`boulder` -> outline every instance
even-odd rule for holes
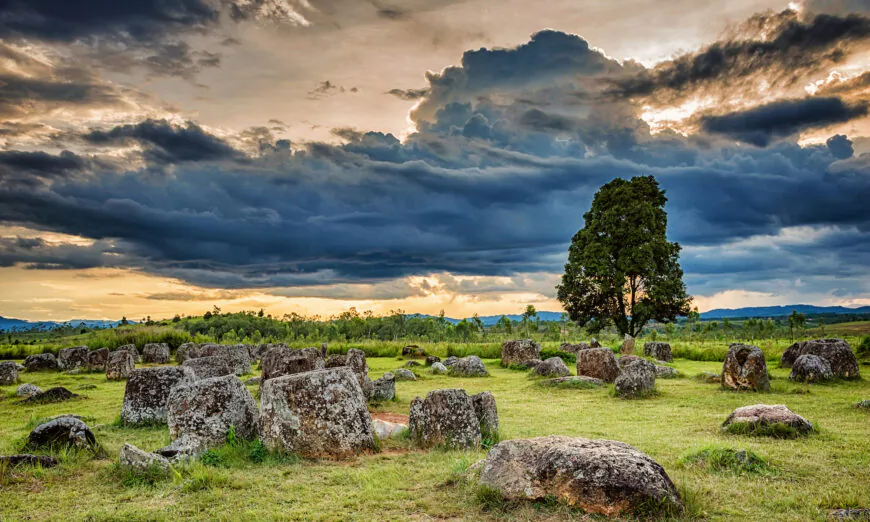
[[[673,379],[678,377],[678,373],[676,369],[672,367],[661,365],[655,365],[656,374],[656,378],[667,379]]]
[[[130,353],[133,357],[135,363],[141,363],[142,361],[141,355],[137,349],[135,344],[126,344],[128,345],[123,345],[119,347],[112,351],[113,353],[119,351],[126,351]]]
[[[775,425],[784,425],[794,429],[799,433],[804,434],[811,432],[814,428],[808,420],[792,411],[786,405],[776,405],[756,404],[756,405],[741,407],[734,410],[722,425],[723,430],[733,425],[746,425],[749,433]]]
[[[354,372],[361,387],[365,391],[369,389],[371,385],[368,373],[368,368],[364,351],[357,349],[349,349],[346,356],[347,366]]]
[[[409,345],[404,347],[403,347],[401,352],[402,356],[419,357],[424,357],[427,355],[425,350],[416,345]]]
[[[534,370],[544,362],[539,359],[531,359],[519,364],[513,365],[514,368],[519,368],[529,370]]]
[[[47,468],[51,468],[57,465],[58,463],[56,459],[52,457],[43,455],[23,454],[15,454],[17,455],[0,456],[0,468],[6,467],[13,468],[21,466],[29,466]]]
[[[372,426],[374,434],[381,440],[399,437],[400,435],[408,430],[408,426],[404,424],[391,422],[379,419],[372,419]]]
[[[563,377],[572,375],[568,367],[560,357],[550,357],[534,367],[533,372],[539,376],[552,377]]]
[[[195,353],[198,349],[198,345],[191,342],[180,345],[176,351],[175,359],[178,364],[182,364],[189,358],[191,353]]]
[[[666,362],[672,362],[673,358],[670,344],[663,342],[648,342],[644,344],[644,356],[653,357],[654,359]]]
[[[368,396],[368,400],[372,402],[385,402],[393,400],[395,397],[395,377],[393,373],[387,372],[380,378],[372,381]]]
[[[562,343],[560,346],[560,351],[575,354],[575,355],[581,351],[590,349],[592,348],[589,344],[584,342],[574,344],[568,343]]]
[[[265,353],[261,361],[262,377],[263,382],[273,378],[300,373],[325,369],[325,364],[323,359],[320,355],[319,351],[301,350],[295,350],[281,346],[277,346]]]
[[[800,341],[792,344],[784,351],[780,361],[780,368],[792,368],[794,362],[801,353],[801,350],[807,341]]]
[[[640,360],[644,360],[643,358],[638,356],[632,355],[623,355],[616,360],[620,369],[632,362]]]
[[[427,448],[438,446],[454,449],[468,449],[479,448],[481,441],[480,420],[477,416],[473,400],[463,389],[440,389],[430,391],[424,399],[417,397],[411,402],[409,428],[411,437],[418,447]]]
[[[472,401],[477,419],[478,419],[482,440],[493,442],[497,441],[499,436],[499,422],[497,406],[494,395],[490,392],[486,391],[471,396]]]
[[[87,346],[79,346],[62,349],[58,352],[57,360],[58,368],[62,371],[67,371],[87,366],[89,350]]]
[[[228,375],[235,375],[234,369],[226,357],[217,355],[218,356],[210,356],[187,359],[182,366],[191,369],[194,373],[197,379],[207,379],[216,377],[220,377]]]
[[[87,366],[88,371],[95,372],[104,372],[109,358],[109,352],[108,348],[102,348],[100,349],[89,351]]]
[[[135,367],[135,361],[132,352],[125,350],[118,350],[110,353],[106,364],[105,369],[107,380],[123,380],[129,378]]]
[[[823,382],[828,380],[833,379],[834,375],[828,362],[824,359],[816,355],[807,355],[799,355],[794,362],[792,368],[789,378],[793,381],[811,383]]]
[[[841,521],[864,521],[862,522],[870,521],[870,508],[843,508],[841,509],[832,510],[828,515],[828,520]]]
[[[195,350],[188,352],[188,359],[217,356],[224,358],[227,363],[231,367],[234,374],[240,376],[251,373],[251,369],[252,363],[249,350],[247,346],[242,344],[232,345],[222,345],[209,343],[201,345]]]
[[[437,356],[427,356],[425,360],[425,365],[428,366],[432,366],[434,363],[441,362],[441,358]]]
[[[333,368],[347,366],[347,355],[339,354],[333,354],[326,360],[325,365],[326,368]]]
[[[446,366],[440,362],[436,362],[431,365],[430,369],[430,373],[437,375],[444,375],[448,374],[449,370]]]
[[[501,351],[501,362],[502,366],[509,366],[522,363],[527,360],[532,359],[538,359],[541,348],[539,344],[530,339],[523,339],[519,340],[509,340],[504,342]]]
[[[28,372],[41,371],[54,371],[58,370],[58,365],[57,360],[52,353],[44,353],[42,354],[36,354],[26,357],[23,364]]]
[[[631,362],[625,365],[620,374],[614,381],[616,394],[620,397],[625,398],[639,398],[647,396],[655,392],[656,365],[644,359]]]
[[[168,344],[164,343],[148,343],[143,347],[142,356],[143,363],[160,364],[167,364],[170,360],[170,348]]]
[[[629,335],[625,334],[623,342],[620,349],[620,353],[623,355],[632,355],[635,347],[635,339]]]
[[[253,345],[249,347],[249,351],[252,362],[256,362],[260,361],[262,357],[269,348],[270,344],[265,344]]]
[[[450,366],[448,368],[449,375],[464,377],[481,377],[490,376],[482,360],[478,356],[471,355],[457,360]]]
[[[855,354],[848,343],[841,339],[822,339],[818,340],[806,341],[800,351],[800,355],[815,355],[827,361],[830,367],[834,377],[842,379],[856,379],[860,378],[860,373],[857,358]]]
[[[604,348],[589,348],[591,349],[582,351],[577,354],[577,375],[582,375],[600,379],[606,382],[613,382],[619,374],[620,370],[614,354],[611,350]]]
[[[86,424],[80,419],[73,416],[61,416],[40,424],[29,435],[25,447],[29,449],[49,448],[59,446],[65,446],[96,450],[98,446],[94,435]]]
[[[412,371],[405,368],[400,368],[393,371],[394,376],[396,381],[413,381],[418,380],[416,376]]]
[[[224,445],[231,427],[239,440],[252,440],[258,437],[259,412],[254,398],[242,382],[236,375],[229,375],[205,379],[190,383],[179,384],[172,389],[167,404],[167,421],[172,444],[156,452],[166,457],[174,457],[180,455],[196,455],[210,448]]]
[[[770,386],[764,354],[758,347],[736,343],[732,343],[729,347],[723,366],[722,387],[739,390],[770,391]]]
[[[122,422],[126,424],[165,424],[167,420],[167,406],[171,391],[177,386],[192,383],[197,379],[192,369],[181,366],[174,367],[158,367],[137,369],[133,371],[127,381],[121,412]]]
[[[63,402],[80,397],[63,387],[54,387],[42,392],[29,396],[21,401],[21,404],[43,404]]]
[[[158,454],[146,452],[126,442],[122,447],[119,454],[119,464],[121,468],[137,472],[155,470],[163,473],[168,474],[170,470],[170,463],[166,458]]]
[[[18,364],[12,361],[0,362],[0,385],[12,385],[18,382]]]
[[[455,356],[450,356],[445,359],[441,362],[445,366],[449,368],[451,367],[459,361],[459,358]]]
[[[21,385],[17,388],[16,395],[19,397],[29,397],[43,392],[43,390],[37,386],[31,383],[26,383]]]
[[[589,513],[610,516],[630,515],[657,507],[682,509],[682,500],[675,486],[663,468],[647,455],[622,442],[558,436],[549,436],[529,439],[515,439],[499,443],[489,451],[481,469],[480,483],[498,491],[508,500],[542,500],[554,497],[559,501]]]
[[[326,359],[328,355],[328,345],[326,342],[322,342],[321,345],[320,349],[321,353],[321,358]]]
[[[363,392],[351,368],[344,367],[293,374],[265,380],[261,388],[261,438],[268,449],[275,451],[293,452],[306,457],[346,457],[373,450],[375,445],[371,418],[367,409]]]

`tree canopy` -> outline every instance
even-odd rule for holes
[[[561,284],[557,286],[557,296],[572,320],[592,330],[600,329],[611,322],[621,334],[637,336],[651,319],[661,322],[673,321],[679,316],[689,314],[691,299],[687,294],[679,261],[679,243],[668,241],[666,236],[667,214],[664,208],[667,199],[653,176],[643,176],[626,180],[618,178],[602,186],[594,197],[590,210],[584,214],[585,225],[573,237]]]

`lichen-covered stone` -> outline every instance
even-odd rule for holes
[[[638,359],[627,364],[623,367],[621,373],[614,381],[616,394],[621,397],[626,398],[637,398],[647,396],[654,392],[655,388],[656,370],[656,365],[644,359]]]
[[[325,368],[335,368],[340,367],[347,366],[347,355],[343,354],[334,354],[329,356],[325,363]]]
[[[11,385],[18,382],[18,365],[12,361],[0,362],[0,385]]]
[[[191,369],[194,373],[197,379],[206,379],[230,375],[235,375],[234,370],[227,358],[223,356],[217,355],[215,356],[210,356],[187,359],[182,366]]]
[[[644,356],[653,357],[654,359],[666,362],[672,362],[673,358],[670,344],[663,342],[648,342],[644,344]]]
[[[54,371],[58,370],[58,365],[56,357],[51,353],[44,353],[42,354],[36,354],[26,357],[23,364],[28,372],[43,371]]]
[[[592,348],[589,344],[584,342],[583,342],[573,344],[569,343],[562,343],[560,346],[560,351],[575,354],[575,355],[581,351],[590,349]]]
[[[200,345],[197,349],[188,351],[187,360],[205,357],[223,357],[232,369],[234,374],[238,376],[245,375],[251,373],[252,362],[249,350],[247,346],[242,344],[232,345],[224,345],[208,343]]]
[[[181,345],[176,349],[175,359],[178,364],[183,364],[190,356],[190,354],[196,352],[198,349],[198,345],[192,342],[188,342]]]
[[[780,364],[780,368],[792,368],[793,363],[801,353],[801,350],[807,341],[800,341],[794,343],[787,348],[783,353],[781,357]]]
[[[455,360],[452,365],[448,366],[448,371],[449,375],[463,377],[481,377],[490,376],[482,360],[476,356],[472,355]]]
[[[90,351],[88,355],[87,370],[93,372],[101,372],[105,371],[109,356],[110,351],[106,348],[99,349]]]
[[[68,371],[76,368],[87,367],[88,353],[89,350],[87,346],[78,346],[69,348],[61,349],[58,353],[57,360],[58,368],[62,371]]]
[[[192,369],[181,366],[179,367],[158,367],[135,369],[127,380],[121,412],[122,422],[129,424],[167,423],[167,406],[171,391],[177,386],[192,383],[197,379]]]
[[[355,349],[349,349],[346,356],[346,364],[355,374],[360,385],[364,392],[370,391],[371,383],[368,374],[368,369],[365,352],[363,350]]]
[[[779,424],[785,425],[794,429],[799,433],[807,433],[813,430],[813,425],[808,420],[792,411],[786,405],[778,405],[756,404],[735,409],[729,416],[723,424],[723,430],[733,424],[746,424],[753,430]]]
[[[391,401],[395,396],[395,378],[394,373],[386,372],[382,377],[371,382],[371,384],[368,395],[368,400],[375,403]]]
[[[418,380],[416,376],[412,371],[405,368],[400,368],[393,371],[394,376],[396,381],[413,381]]]
[[[763,353],[758,347],[736,343],[732,343],[729,347],[723,366],[722,387],[739,390],[770,391],[770,386],[765,357]]]
[[[133,357],[135,363],[141,363],[142,361],[141,355],[135,344],[126,344],[128,345],[123,345],[119,347],[112,351],[113,353],[117,351],[126,351],[130,353]]]
[[[839,339],[821,339],[817,340],[806,341],[800,350],[800,355],[815,355],[825,360],[829,365],[834,377],[842,379],[856,379],[860,378],[860,372],[857,358],[850,346],[845,340]]]
[[[43,390],[37,386],[31,383],[26,383],[20,385],[17,389],[16,396],[21,397],[29,397],[43,392]]]
[[[499,421],[496,401],[494,395],[490,392],[486,391],[471,396],[472,401],[479,424],[482,440],[497,441],[499,434]]]
[[[134,355],[128,350],[117,350],[109,354],[105,367],[107,380],[123,380],[128,378],[135,369]]]
[[[29,449],[47,448],[58,446],[66,446],[87,449],[94,449],[98,448],[95,436],[84,421],[73,416],[61,416],[39,425],[29,434],[25,447]]]
[[[445,365],[440,362],[436,362],[431,365],[430,369],[430,373],[437,375],[444,375],[448,374],[449,370]]]
[[[678,373],[676,369],[672,367],[661,365],[656,365],[655,369],[656,371],[656,378],[665,379],[673,379],[678,377]]]
[[[509,340],[504,342],[501,351],[501,362],[502,366],[510,366],[516,364],[520,364],[529,359],[538,359],[541,348],[539,344],[530,339],[522,339],[518,340]]]
[[[142,359],[144,363],[159,364],[165,364],[170,362],[170,347],[165,343],[149,343],[144,345],[142,353]]]
[[[437,446],[458,449],[479,448],[481,441],[480,421],[477,416],[473,401],[463,389],[440,389],[429,392],[424,400],[417,396],[410,404],[410,436],[418,447],[428,448]]]
[[[425,360],[425,365],[428,366],[432,366],[434,363],[441,362],[441,358],[437,356],[427,356]]]
[[[264,382],[270,379],[288,375],[324,369],[325,363],[321,355],[319,350],[310,349],[296,350],[288,348],[284,346],[277,346],[267,351],[264,355],[261,361],[262,374],[261,377]]]
[[[373,450],[375,445],[371,418],[367,409],[364,394],[354,373],[348,367],[343,367],[287,375],[266,380],[261,387],[261,438],[265,445],[273,451],[293,452],[306,457],[347,457]]]
[[[636,342],[634,338],[627,334],[625,334],[623,342],[620,349],[620,353],[623,355],[632,355],[635,347]]]
[[[675,486],[663,468],[647,455],[622,442],[557,436],[548,436],[529,439],[515,439],[499,443],[490,450],[481,468],[480,483],[498,491],[508,500],[541,500],[554,497],[560,501],[589,513],[610,516],[632,515],[639,511],[657,507],[682,509],[682,500]]]
[[[173,457],[179,454],[194,455],[216,446],[224,445],[231,427],[239,440],[252,440],[258,437],[259,414],[255,400],[249,391],[237,376],[232,374],[178,385],[171,390],[167,405],[167,421],[172,444],[156,452],[167,457]]]
[[[608,382],[613,382],[619,374],[620,370],[614,354],[611,350],[604,348],[591,348],[577,353],[577,375],[582,375],[592,377]]]
[[[560,357],[550,357],[534,367],[533,372],[538,375],[548,377],[563,377],[572,375],[568,367]]]
[[[617,362],[620,369],[632,362],[640,360],[643,360],[643,358],[638,356],[632,355],[622,355],[621,357],[617,358]]]
[[[168,460],[161,455],[154,453],[146,452],[126,442],[122,447],[119,454],[119,463],[120,467],[128,470],[140,472],[148,470],[156,470],[164,473],[168,473],[170,469],[170,464]]]
[[[26,398],[21,401],[22,404],[43,404],[63,402],[79,397],[79,396],[71,392],[67,389],[63,387],[54,387],[42,392],[37,393]]]
[[[408,430],[408,426],[404,424],[391,422],[378,419],[374,419],[372,422],[373,431],[380,440],[399,437],[400,435]]]
[[[819,356],[807,354],[808,355],[801,355],[794,361],[789,378],[793,381],[811,383],[823,382],[828,380],[833,379],[834,375],[828,362]]]

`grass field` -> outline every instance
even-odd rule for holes
[[[624,441],[645,452],[661,463],[685,496],[690,510],[685,518],[715,520],[823,520],[832,508],[870,506],[870,413],[852,407],[860,399],[870,399],[870,383],[866,380],[811,386],[794,384],[787,380],[788,371],[771,367],[773,392],[762,394],[728,392],[692,378],[702,371],[720,372],[721,363],[678,360],[674,364],[683,377],[657,381],[658,396],[633,402],[612,397],[611,387],[588,390],[539,388],[525,373],[500,368],[496,360],[486,361],[492,377],[478,379],[427,376],[415,382],[397,382],[398,399],[377,410],[407,414],[411,398],[436,388],[461,387],[472,393],[490,389],[497,398],[503,439],[557,434]],[[63,385],[84,397],[58,405],[26,406],[17,403],[14,386],[3,387],[0,403],[0,455],[19,451],[23,439],[39,419],[62,413],[84,414],[110,457],[93,461],[83,454],[61,454],[62,465],[54,469],[17,472],[0,469],[0,519],[5,520],[539,520],[586,520],[585,514],[554,504],[495,506],[479,502],[474,484],[461,478],[466,467],[485,456],[485,452],[415,451],[400,441],[385,441],[381,453],[343,462],[301,460],[235,463],[230,467],[194,465],[181,469],[176,477],[152,485],[126,484],[112,466],[124,441],[151,451],[169,442],[167,428],[134,429],[116,426],[125,383],[107,382],[102,374],[68,375],[53,373],[24,374],[21,380],[44,388]],[[803,439],[781,440],[723,434],[718,427],[735,407],[757,403],[784,404],[819,425],[819,431]],[[692,455],[708,449],[749,449],[763,459],[763,472],[718,470],[693,461]],[[369,358],[372,379],[404,363],[396,358]],[[80,389],[90,383],[96,388]]]

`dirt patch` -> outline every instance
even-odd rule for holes
[[[378,420],[395,423],[399,423],[407,425],[409,424],[409,416],[407,415],[400,414],[388,412],[382,412],[380,413],[375,413],[371,414],[372,420]]]

